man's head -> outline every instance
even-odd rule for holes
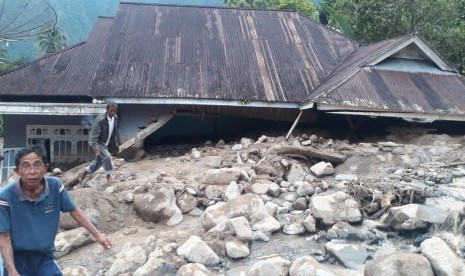
[[[16,168],[14,170],[21,178],[23,182],[32,185],[40,183],[42,179],[48,168],[47,159],[47,155],[45,150],[42,146],[38,145],[30,145],[19,150],[15,157],[15,164]]]
[[[117,104],[115,102],[109,101],[107,103],[106,112],[108,117],[113,118],[117,113]]]

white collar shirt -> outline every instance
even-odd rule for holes
[[[109,125],[108,138],[105,144],[107,146],[108,146],[112,133],[114,129],[115,116],[111,118],[108,115],[107,117],[108,123]]]

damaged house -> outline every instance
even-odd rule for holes
[[[150,115],[158,118],[157,126],[148,130],[140,139],[157,136],[159,140],[188,132],[191,137],[220,132],[240,132],[244,118],[288,123],[290,128],[297,123],[316,121],[318,113],[403,118],[408,120],[431,121],[439,120],[460,121],[465,120],[465,78],[437,54],[427,42],[415,34],[392,39],[369,45],[363,45],[313,20],[294,12],[229,8],[127,3],[120,3],[116,17],[99,17],[87,41],[31,62],[0,77],[0,111],[4,119],[4,160],[2,166],[3,180],[14,165],[13,158],[16,149],[27,144],[43,144],[47,149],[52,166],[69,167],[88,161],[93,157],[88,148],[87,139],[92,118],[105,110],[104,100],[112,100],[119,104],[120,133],[123,143],[136,137]]]

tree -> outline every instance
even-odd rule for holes
[[[0,49],[0,64],[8,62],[7,61],[7,50],[5,49]]]
[[[320,22],[324,24],[335,28],[339,30],[346,35],[350,37],[354,37],[354,32],[350,24],[348,23],[348,19],[342,14],[333,8],[327,3],[320,3],[320,7],[321,11],[319,12],[319,16]]]
[[[415,32],[417,32],[428,41],[447,59],[453,62],[461,72],[465,72],[465,30],[465,0],[399,0],[395,1],[373,0],[325,0],[324,3],[333,8],[336,14],[329,12],[331,20],[328,22],[335,27],[340,27],[337,16],[346,21],[349,28],[353,33],[345,33],[353,38],[366,43],[370,43]]]
[[[2,75],[7,72],[26,63],[26,60],[24,59],[17,60],[12,62],[9,62],[7,59],[7,50],[3,48],[0,48],[0,75]]]
[[[275,1],[277,0],[224,0],[225,5],[229,6],[230,7],[251,8],[265,9],[269,9],[273,7]]]
[[[312,3],[307,0],[224,0],[225,4],[230,7],[252,8],[261,9],[269,9],[288,10],[298,12],[306,16],[316,19],[318,18],[318,12],[316,7]]]
[[[66,46],[66,36],[63,30],[59,27],[55,27],[53,28],[47,32],[43,33],[38,36],[38,40],[40,49],[46,53],[53,53],[65,48]]]
[[[278,9],[289,10],[293,11],[298,12],[304,15],[315,19],[318,20],[318,11],[316,7],[310,2],[307,0],[278,0],[274,3],[273,8]]]

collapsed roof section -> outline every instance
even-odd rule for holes
[[[317,109],[339,114],[364,115],[395,117],[400,117],[408,120],[419,121],[452,120],[461,121],[465,120],[465,77],[457,73],[455,69],[446,62],[418,35],[413,34],[406,36],[392,39],[369,45],[360,48],[346,61],[319,87],[302,103],[301,109],[313,108],[316,104]]]

